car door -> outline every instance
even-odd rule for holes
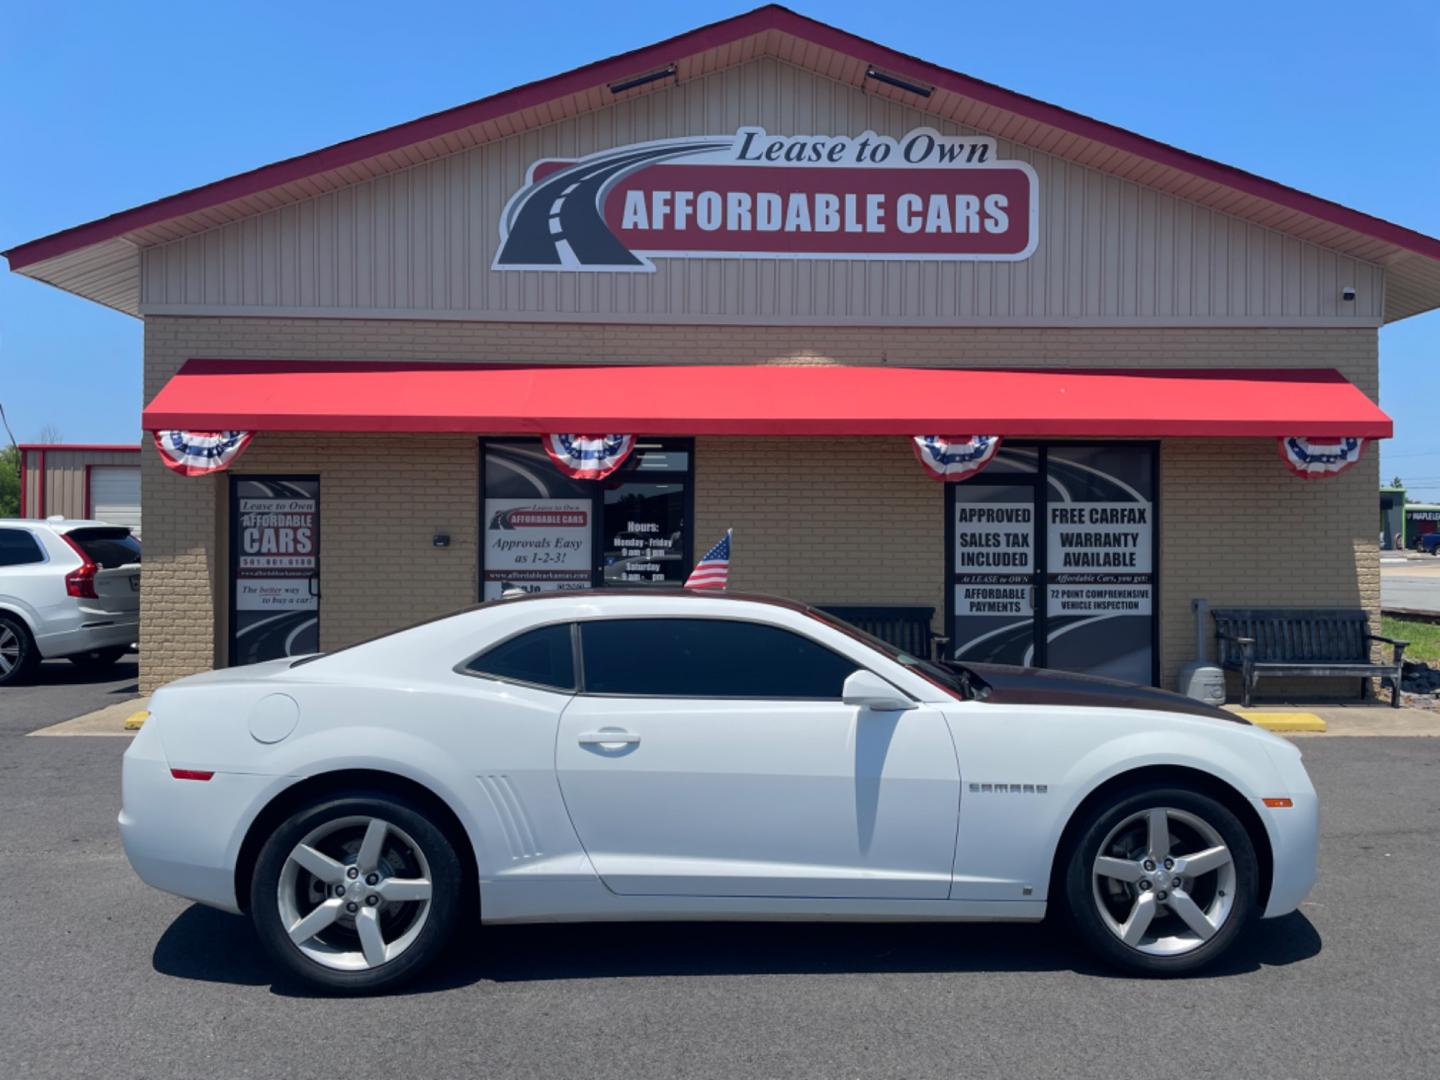
[[[785,627],[733,618],[654,618],[593,619],[580,624],[582,691],[562,713],[556,748],[557,773],[568,812],[591,861],[609,889],[621,894],[844,898],[945,899],[950,887],[959,800],[956,754],[942,714],[928,707],[882,712],[842,704],[840,688],[857,663]]]

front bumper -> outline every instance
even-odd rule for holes
[[[281,779],[242,773],[216,772],[209,781],[174,779],[159,739],[147,723],[124,756],[122,770],[122,808],[117,822],[125,854],[139,877],[152,887],[231,912],[240,911],[234,880],[235,865],[247,826]]]

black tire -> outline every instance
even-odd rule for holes
[[[341,994],[368,993],[396,988],[428,968],[452,943],[464,892],[464,871],[450,838],[419,808],[394,794],[359,792],[328,797],[299,810],[275,829],[260,851],[250,885],[250,915],[262,945],[282,971],[314,987]],[[348,867],[359,853],[341,854],[346,845],[360,846],[351,829],[364,833],[364,825],[339,825],[351,819],[379,819],[391,826],[386,849],[396,877],[416,876],[411,842],[428,868],[431,887],[429,906],[414,938],[398,956],[362,970],[340,970],[314,958],[291,940],[282,915],[281,881],[291,854],[303,839],[330,828],[336,831],[314,843]],[[354,918],[341,913],[339,920],[305,944],[360,950]],[[301,870],[289,881],[290,893],[304,903],[323,885]],[[397,904],[392,912],[388,903],[378,909],[378,919],[401,918],[408,908],[412,926],[419,904]],[[354,882],[363,888],[364,878],[342,880],[342,886]],[[358,895],[355,902],[362,913],[366,898]],[[309,914],[297,905],[299,915]]]
[[[1253,842],[1247,830],[1234,814],[1214,798],[1189,789],[1166,786],[1145,786],[1117,792],[1113,798],[1085,813],[1066,858],[1063,884],[1069,920],[1087,947],[1106,962],[1125,971],[1157,976],[1178,975],[1196,971],[1218,960],[1242,939],[1258,915],[1259,871]],[[1106,921],[1094,873],[1101,846],[1117,828],[1136,815],[1152,808],[1165,808],[1195,817],[1219,834],[1230,853],[1233,871],[1230,911],[1211,938],[1184,952],[1172,955],[1156,955],[1125,943]],[[1160,908],[1153,925],[1186,933],[1187,927],[1167,908]],[[1185,883],[1198,893],[1205,887],[1221,894],[1217,874],[1202,881]],[[1163,866],[1150,887],[1159,897],[1168,887]],[[1190,829],[1183,819],[1171,818],[1176,831]],[[1184,855],[1199,849],[1182,846],[1173,854]],[[1142,885],[1124,887],[1134,896]]]
[[[98,672],[114,665],[128,651],[127,647],[122,646],[103,649],[92,650],[67,657],[69,661],[83,671],[90,672]]]
[[[40,655],[26,624],[14,615],[0,614],[0,661],[0,686],[21,684],[31,680]]]

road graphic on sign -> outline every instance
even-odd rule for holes
[[[593,156],[555,172],[519,191],[507,207],[501,221],[502,240],[493,265],[495,269],[603,268],[610,270],[653,271],[653,264],[632,252],[615,236],[604,220],[604,199],[615,183],[635,171],[661,161],[727,148],[729,142],[709,141],[674,144]]]

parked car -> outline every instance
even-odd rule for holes
[[[460,923],[663,919],[1040,920],[1052,906],[1068,914],[1079,937],[1105,959],[1132,972],[1171,973],[1194,970],[1228,952],[1255,920],[1293,912],[1316,878],[1317,799],[1295,746],[1225,711],[1167,692],[1063,673],[988,666],[934,666],[805,605],[753,596],[608,590],[506,598],[343,650],[191,676],[160,689],[124,761],[120,830],[130,863],[148,884],[250,918],[277,966],[319,987],[347,993],[397,985],[440,957]]]
[[[101,669],[118,661],[138,638],[141,545],[128,528],[97,521],[52,518],[44,520],[0,519],[0,686],[26,679],[40,659],[65,658],[85,669]]]
[[[1433,532],[1420,536],[1416,544],[1416,550],[1423,553],[1440,556],[1440,532]]]

